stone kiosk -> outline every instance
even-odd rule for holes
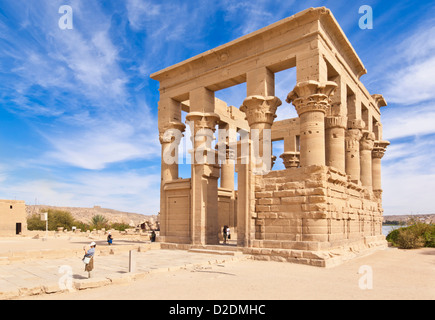
[[[158,123],[162,147],[161,212],[161,229],[159,241],[196,247],[217,245],[223,225],[229,225],[237,239],[237,248],[257,259],[285,261],[321,266],[331,266],[362,252],[387,246],[382,231],[382,216],[381,159],[389,142],[383,141],[380,108],[387,104],[380,94],[371,95],[359,79],[367,71],[330,11],[323,8],[311,8],[250,34],[153,74],[151,78],[160,82],[159,118]],[[186,116],[192,135],[191,179],[178,179],[178,163],[165,160],[177,157],[177,148],[186,126],[181,120],[182,111],[187,112]],[[275,95],[275,73],[295,67],[297,71],[297,82],[283,102]],[[245,82],[248,93],[240,108],[230,107],[215,97],[215,92]],[[291,103],[296,109],[298,118],[275,121],[277,108],[284,103]],[[284,140],[284,154],[271,155],[271,141]],[[270,171],[276,156],[282,157],[286,170]],[[237,173],[238,190],[234,190],[234,169]],[[219,141],[213,146],[214,139]]]

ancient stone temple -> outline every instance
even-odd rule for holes
[[[382,231],[382,214],[381,161],[389,142],[383,140],[380,108],[387,105],[381,94],[370,94],[359,79],[367,71],[330,11],[323,8],[311,8],[226,44],[155,73],[150,77],[160,83],[159,117],[158,124],[162,147],[160,233],[159,241],[201,247],[219,244],[223,225],[229,226],[240,250],[259,259],[270,259],[330,267],[358,253],[387,246]],[[182,112],[187,112],[186,119],[192,134],[192,154],[191,179],[180,179],[178,175],[177,146],[187,125],[182,121]],[[286,101],[281,101],[275,94],[275,73],[296,67],[296,85],[289,88]],[[240,108],[230,106],[215,97],[215,92],[242,83],[246,83],[246,99],[240,102]],[[298,118],[275,121],[277,108],[285,103],[292,104],[298,113]],[[284,140],[284,154],[271,155],[271,143],[279,140]],[[277,156],[283,159],[286,170],[269,170]],[[237,172],[237,190],[235,190],[234,172]]]

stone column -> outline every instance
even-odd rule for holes
[[[219,244],[218,234],[219,230],[218,221],[218,204],[217,181],[219,177],[219,167],[217,163],[217,151],[210,147],[214,138],[215,127],[220,118],[216,113],[198,112],[191,112],[185,117],[191,126],[193,148],[192,157],[192,176],[191,180],[192,196],[192,243],[196,245]]]
[[[345,130],[347,126],[347,117],[341,116],[332,116],[325,119],[326,134],[325,138],[326,150],[326,165],[333,167],[345,173]]]
[[[299,116],[301,132],[300,137],[300,166],[303,167],[313,165],[325,165],[325,117],[326,111],[330,106],[330,98],[338,84],[331,81],[321,82],[311,80],[309,81],[301,82],[296,85],[293,91],[289,93],[286,101],[294,105]]]
[[[182,123],[177,121],[171,121],[160,130],[159,135],[159,139],[162,146],[161,169],[161,173],[162,183],[164,183],[178,179],[178,147],[184,131],[186,126]]]
[[[226,151],[226,163],[221,164],[221,188],[229,189],[230,190],[234,190],[234,174],[235,170],[234,167],[235,166],[234,155],[231,149],[227,148]]]
[[[362,185],[366,187],[371,191],[372,189],[372,151],[374,146],[375,136],[373,132],[364,131],[362,138],[360,142],[360,157],[361,175],[360,177]]]
[[[174,120],[160,126],[159,139],[162,146],[161,171],[160,201],[160,217],[161,227],[159,240],[164,242],[166,238],[168,214],[166,211],[166,193],[164,189],[165,184],[174,180],[178,179],[178,148],[182,134],[185,129],[185,125],[178,121]]]
[[[352,120],[348,122],[348,129],[345,133],[345,168],[346,172],[350,177],[351,181],[358,184],[360,180],[360,175],[361,171],[360,166],[360,141],[362,137],[361,129],[365,126],[364,122],[361,120]]]
[[[380,198],[382,193],[381,176],[381,160],[383,157],[385,153],[387,146],[391,143],[387,141],[375,141],[374,146],[372,153],[372,181],[373,191],[378,198]]]
[[[221,182],[220,186],[225,189],[234,190],[234,183],[235,161],[236,157],[234,148],[233,144],[237,141],[236,130],[232,128],[229,124],[220,124],[219,126],[220,140],[216,146],[218,150],[221,170],[221,174],[220,176]]]
[[[252,169],[255,174],[266,174],[271,170],[272,164],[272,151],[271,130],[273,122],[276,117],[276,113],[277,109],[282,103],[280,99],[274,96],[264,96],[254,95],[246,98],[240,108],[241,111],[246,113],[246,119],[250,127],[250,137],[253,145],[251,156],[251,161],[253,165]]]

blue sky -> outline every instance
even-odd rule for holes
[[[150,74],[244,35],[310,7],[325,6],[331,10],[369,72],[360,79],[370,92],[383,94],[389,104],[383,111],[384,138],[392,142],[383,161],[384,214],[435,213],[432,201],[435,188],[435,80],[435,3],[428,1],[262,1],[258,0],[242,1],[71,0],[0,0],[0,198],[25,200],[27,204],[41,204],[90,207],[94,205],[152,215],[159,211],[160,153],[157,126],[158,83],[148,78]],[[294,85],[294,69],[277,74],[277,94],[283,101]],[[245,94],[243,85],[215,93],[230,104],[240,106]],[[357,11],[361,5],[371,5],[374,15],[373,30],[361,30],[357,24],[361,16]],[[73,30],[61,30],[57,24],[62,15],[58,11],[63,4],[73,8]],[[279,119],[296,116],[292,106],[284,104],[278,111]],[[185,166],[180,168],[181,175],[188,174]]]

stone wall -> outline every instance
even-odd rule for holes
[[[11,200],[0,200],[0,236],[15,236],[17,231],[17,224],[20,224],[21,231],[20,234],[24,235],[27,231],[27,219],[25,205],[25,201]]]
[[[321,258],[315,259],[315,264],[323,263],[334,256],[344,255],[346,251],[356,252],[376,246],[385,246],[386,242],[382,234],[382,211],[379,200],[365,188],[350,182],[345,174],[327,166],[310,166],[302,168],[295,168],[272,172],[265,176],[256,176],[255,208],[256,212],[252,214],[255,221],[255,238],[252,242],[252,248],[261,248],[308,251],[325,251]],[[254,249],[250,252],[264,255],[266,251],[259,251]],[[312,264],[309,258],[302,262]],[[277,255],[283,254],[288,255],[288,252],[282,252]]]

